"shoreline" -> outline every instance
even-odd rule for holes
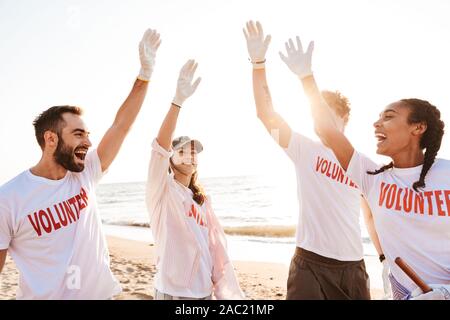
[[[153,300],[153,280],[156,272],[155,261],[155,251],[153,243],[127,239],[110,235],[106,235],[111,261],[110,267],[113,273],[122,286],[122,293],[112,299],[117,300]],[[290,260],[285,264],[269,262],[247,261],[232,259],[241,287],[249,300],[284,300],[286,293],[286,284],[288,273],[288,264]],[[1,274],[0,291],[0,300],[7,299],[15,299],[15,292],[17,288],[19,275],[14,263],[8,255],[4,269]],[[381,299],[383,291],[379,288],[371,287],[372,300]],[[370,275],[370,267],[376,261],[376,257],[365,257],[367,267]]]

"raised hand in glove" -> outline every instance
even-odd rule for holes
[[[149,81],[151,77],[154,68],[156,52],[160,45],[161,41],[159,33],[155,30],[147,29],[139,45],[139,52],[141,67],[139,74],[137,78],[143,81]]]
[[[198,65],[194,60],[188,60],[185,64],[180,71],[179,77],[178,79],[176,93],[173,100],[173,104],[177,105],[177,106],[181,107],[185,100],[193,94],[196,90],[202,78],[198,78],[192,83],[194,75]]]
[[[266,53],[268,49],[269,44],[271,40],[270,34],[265,37],[261,23],[257,21],[256,24],[252,21],[248,21],[245,28],[243,30],[247,43],[247,47],[250,59],[253,65],[253,68],[256,69],[264,68],[265,58]]]
[[[297,35],[296,40],[297,48],[294,44],[294,40],[290,39],[285,44],[286,52],[286,56],[281,52],[279,52],[281,58],[286,64],[292,72],[302,79],[312,74],[312,54],[314,47],[314,42],[310,42],[306,51],[306,52],[303,51],[303,47],[300,39]]]

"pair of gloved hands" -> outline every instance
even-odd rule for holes
[[[306,77],[312,74],[312,54],[314,47],[314,42],[310,42],[306,51],[304,51],[300,38],[297,35],[296,40],[296,46],[291,38],[285,43],[286,55],[281,52],[279,52],[281,59],[285,62],[289,69],[301,79]],[[264,68],[265,57],[271,38],[270,34],[265,37],[264,36],[263,28],[260,22],[248,21],[243,31],[247,42],[247,47],[251,62],[252,62],[254,69]]]
[[[161,43],[160,35],[156,30],[148,29],[145,33],[139,45],[139,52],[141,67],[138,77],[139,80],[148,82],[150,79],[154,69],[156,53]],[[193,94],[201,81],[201,78],[197,78],[193,83],[193,77],[198,65],[194,60],[188,60],[182,68],[179,75],[176,92],[173,101],[174,104],[181,107],[185,100]]]
[[[297,48],[294,44],[293,40],[289,39],[286,43],[286,55],[280,52],[280,57],[297,77],[303,78],[312,74],[311,63],[314,45],[311,41],[305,53],[300,39],[297,35],[296,40]],[[246,38],[249,55],[254,68],[260,68],[264,67],[265,57],[271,39],[270,35],[264,37],[263,29],[259,22],[249,21],[244,29],[244,34]],[[156,52],[161,42],[159,34],[155,30],[148,29],[145,34],[140,44],[140,50],[141,69],[138,78],[144,81],[149,81],[154,67]],[[197,78],[195,82],[192,82],[198,64],[193,60],[189,60],[181,69],[177,83],[177,89],[172,103],[181,107],[185,100],[193,94],[199,85],[201,78]]]
[[[314,43],[310,43],[305,53],[300,39],[297,35],[296,39],[297,47],[294,44],[293,40],[289,39],[286,43],[286,48],[287,56],[280,52],[280,56],[294,74],[301,78],[305,77],[312,74],[311,66],[312,54]],[[244,34],[246,38],[249,55],[255,69],[264,67],[265,57],[271,39],[270,35],[264,37],[263,29],[259,22],[249,21],[244,29]],[[141,67],[138,78],[143,81],[149,81],[153,72],[155,62],[156,52],[161,42],[159,33],[156,30],[148,29],[145,33],[140,43],[139,48]],[[174,104],[181,107],[185,100],[193,94],[199,85],[201,78],[197,78],[195,82],[192,82],[198,64],[193,60],[188,60],[181,70],[177,83],[176,93],[173,100]]]

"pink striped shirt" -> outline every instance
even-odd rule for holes
[[[161,281],[168,292],[164,293],[176,292],[178,288],[189,288],[199,267],[201,251],[200,246],[193,232],[190,228],[185,213],[184,199],[177,190],[178,187],[173,175],[168,173],[169,165],[169,159],[172,153],[161,147],[155,138],[152,144],[152,152],[149,166],[146,190],[146,202],[150,218],[150,224],[155,243],[158,271],[157,277]],[[227,253],[227,247],[225,234],[212,208],[209,196],[205,202],[208,227],[209,250],[212,258],[212,270],[213,296],[217,299],[243,299],[244,295],[240,287],[231,262]]]

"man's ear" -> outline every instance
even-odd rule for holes
[[[427,124],[425,122],[421,122],[421,123],[414,124],[413,135],[418,136],[422,135],[427,129]]]
[[[55,132],[48,130],[44,132],[44,136],[45,146],[46,147],[53,149],[56,149],[59,140],[58,136]]]

